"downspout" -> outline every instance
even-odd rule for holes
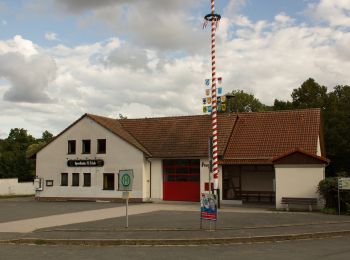
[[[150,187],[149,188],[150,191],[149,196],[150,201],[152,197],[152,163],[147,157],[146,159],[149,163],[150,164],[149,173],[149,183]]]

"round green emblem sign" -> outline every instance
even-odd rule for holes
[[[125,173],[122,177],[121,182],[124,187],[126,187],[130,185],[131,180],[130,175],[126,174]]]

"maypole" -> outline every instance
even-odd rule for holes
[[[215,0],[211,0],[211,13],[205,16],[204,28],[209,21],[211,24],[211,60],[212,74],[211,97],[211,101],[212,109],[211,113],[212,133],[212,138],[213,142],[212,147],[212,167],[214,188],[217,191],[219,182],[218,181],[219,174],[218,161],[218,136],[217,113],[217,87],[216,64],[216,53],[215,46],[216,48],[215,35],[216,31],[219,21],[222,17],[220,15],[215,13]]]

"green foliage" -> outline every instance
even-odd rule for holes
[[[327,88],[324,86],[320,86],[314,79],[310,78],[304,82],[299,88],[293,90],[292,95],[291,94],[293,101],[292,103],[295,108],[324,108],[327,102]]]
[[[288,101],[284,101],[276,99],[275,99],[273,107],[273,110],[290,110],[294,108],[292,102]]]
[[[17,178],[21,181],[29,181],[34,179],[35,173],[35,161],[29,158],[46,143],[47,140],[51,140],[53,136],[47,130],[43,134],[43,139],[36,139],[27,133],[27,130],[20,128],[13,128],[10,132],[7,138],[3,140],[0,140],[0,178]]]
[[[46,143],[50,142],[53,138],[53,134],[46,130],[42,133],[42,137],[41,140],[45,143]]]
[[[244,91],[240,90],[233,90],[230,94],[234,95],[230,102],[230,111],[239,112],[256,112],[265,111],[269,108],[268,107],[260,102],[257,98],[255,98],[253,94],[249,93],[245,93]]]
[[[327,214],[334,214],[332,215],[338,214],[338,212],[336,208],[330,208],[324,207],[326,208],[321,209],[321,212]]]
[[[328,177],[321,181],[320,182],[318,186],[318,193],[324,198],[325,202],[325,207],[324,211],[331,211],[331,209],[335,209],[338,210],[338,188],[337,184],[338,182],[337,177]],[[346,191],[340,191],[340,203],[341,211],[346,214],[350,214],[350,192]]]
[[[337,184],[337,178],[333,177],[328,177],[330,178],[326,178],[319,183],[318,188],[318,193],[324,198],[325,202],[325,207],[328,208],[336,208],[337,206],[338,191]]]

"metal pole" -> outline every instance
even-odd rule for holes
[[[128,197],[126,200],[126,228],[128,228]]]
[[[340,215],[340,197],[339,182],[339,177],[338,180],[338,186],[337,184],[338,188],[338,215]]]

